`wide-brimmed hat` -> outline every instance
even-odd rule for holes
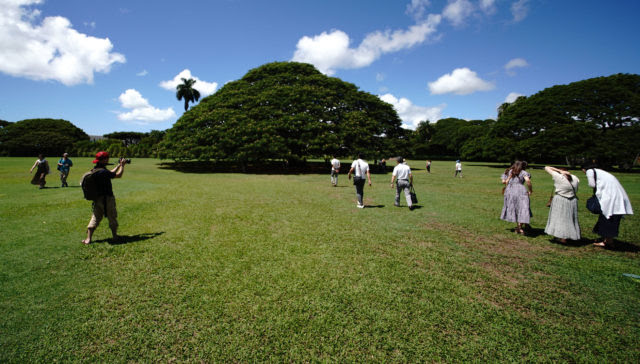
[[[96,159],[91,163],[97,163],[101,161],[109,158],[109,156],[108,152],[104,151],[101,151],[96,154]]]

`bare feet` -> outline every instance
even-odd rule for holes
[[[83,241],[82,239],[82,243],[85,245],[88,245],[92,242],[88,239],[84,239]]]
[[[593,243],[594,246],[601,247],[606,247],[606,246],[605,242],[601,241],[600,241]]]

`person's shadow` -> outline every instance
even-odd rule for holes
[[[365,208],[383,208],[386,206],[384,205],[365,205],[364,209]]]
[[[160,235],[164,234],[164,232],[159,232],[157,233],[145,233],[134,235],[120,235],[118,240],[116,242],[112,239],[106,239],[96,240],[91,243],[107,243],[110,245],[122,245],[142,241],[154,238]]]
[[[640,247],[637,246],[628,242],[616,240],[614,240],[613,244],[610,246],[605,246],[604,249],[613,251],[622,252],[638,252],[640,251]]]

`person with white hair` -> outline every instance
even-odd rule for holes
[[[57,168],[60,173],[61,187],[68,187],[67,180],[70,171],[70,167],[73,166],[73,162],[68,157],[68,153],[65,152],[62,157],[57,163],[58,167]]]

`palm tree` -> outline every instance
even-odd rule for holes
[[[200,96],[199,91],[193,88],[193,84],[197,81],[191,78],[189,79],[181,78],[183,83],[178,85],[176,88],[177,90],[176,96],[178,100],[182,100],[184,97],[185,107],[185,111],[187,111],[189,102],[194,103],[199,100]]]

